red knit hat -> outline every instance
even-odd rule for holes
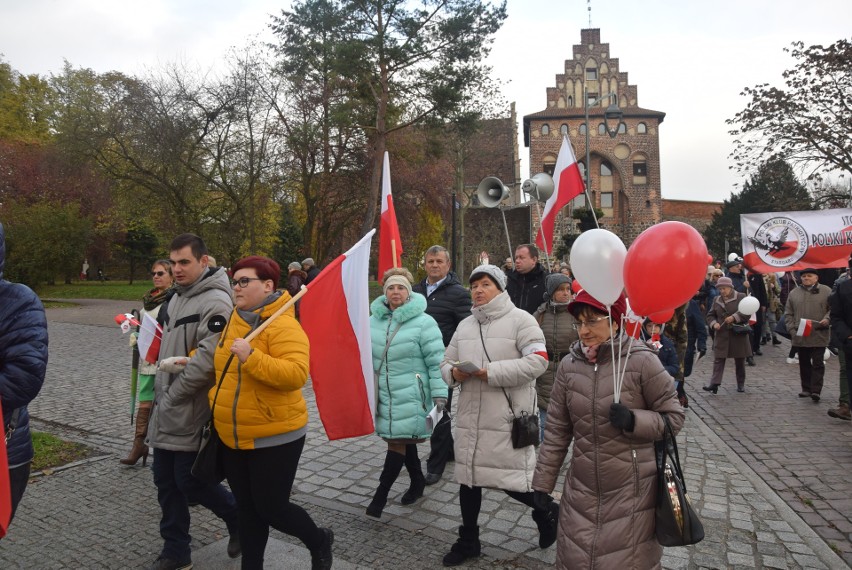
[[[596,299],[584,289],[579,292],[573,300],[568,304],[568,309],[575,318],[583,308],[583,305],[587,305],[604,314],[608,313],[607,306]],[[611,306],[610,311],[614,322],[621,325],[621,319],[627,310],[626,299],[623,292]]]

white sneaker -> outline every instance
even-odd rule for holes
[[[800,362],[799,361],[798,357],[791,358],[789,357],[787,358],[786,359],[786,363],[789,364],[797,364]]]

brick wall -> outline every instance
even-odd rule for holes
[[[708,202],[664,199],[662,202],[662,217],[663,221],[680,221],[695,227],[698,231],[703,233],[706,228],[711,222],[713,214],[719,212],[722,206],[722,202]]]

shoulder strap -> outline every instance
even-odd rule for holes
[[[213,402],[211,408],[211,412],[210,421],[212,422],[215,409],[215,406],[222,383],[225,375],[235,355],[233,352],[229,357],[223,370],[220,376]]]

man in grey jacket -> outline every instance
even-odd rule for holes
[[[182,234],[174,239],[170,246],[170,254],[177,291],[158,313],[163,329],[160,351],[160,368],[155,379],[155,399],[149,424],[147,442],[154,450],[153,475],[162,512],[160,532],[165,544],[154,566],[154,570],[175,570],[192,567],[189,532],[190,518],[188,503],[200,503],[226,522],[230,537],[227,552],[232,559],[240,555],[236,500],[222,484],[207,484],[191,475],[191,468],[197,455],[200,433],[210,414],[208,392],[215,383],[213,356],[219,335],[224,328],[233,306],[229,280],[223,268],[208,268],[207,249],[202,239],[194,234]],[[171,368],[168,363],[175,361],[186,366]]]
[[[798,348],[801,389],[798,397],[805,398],[810,397],[815,403],[820,401],[825,369],[823,356],[829,341],[829,327],[830,323],[829,304],[830,288],[818,283],[818,275],[815,269],[807,268],[800,271],[801,285],[789,293],[784,314],[786,328],[791,336],[792,346]],[[800,326],[801,321],[807,321],[807,326]],[[802,328],[802,335],[796,334]]]

